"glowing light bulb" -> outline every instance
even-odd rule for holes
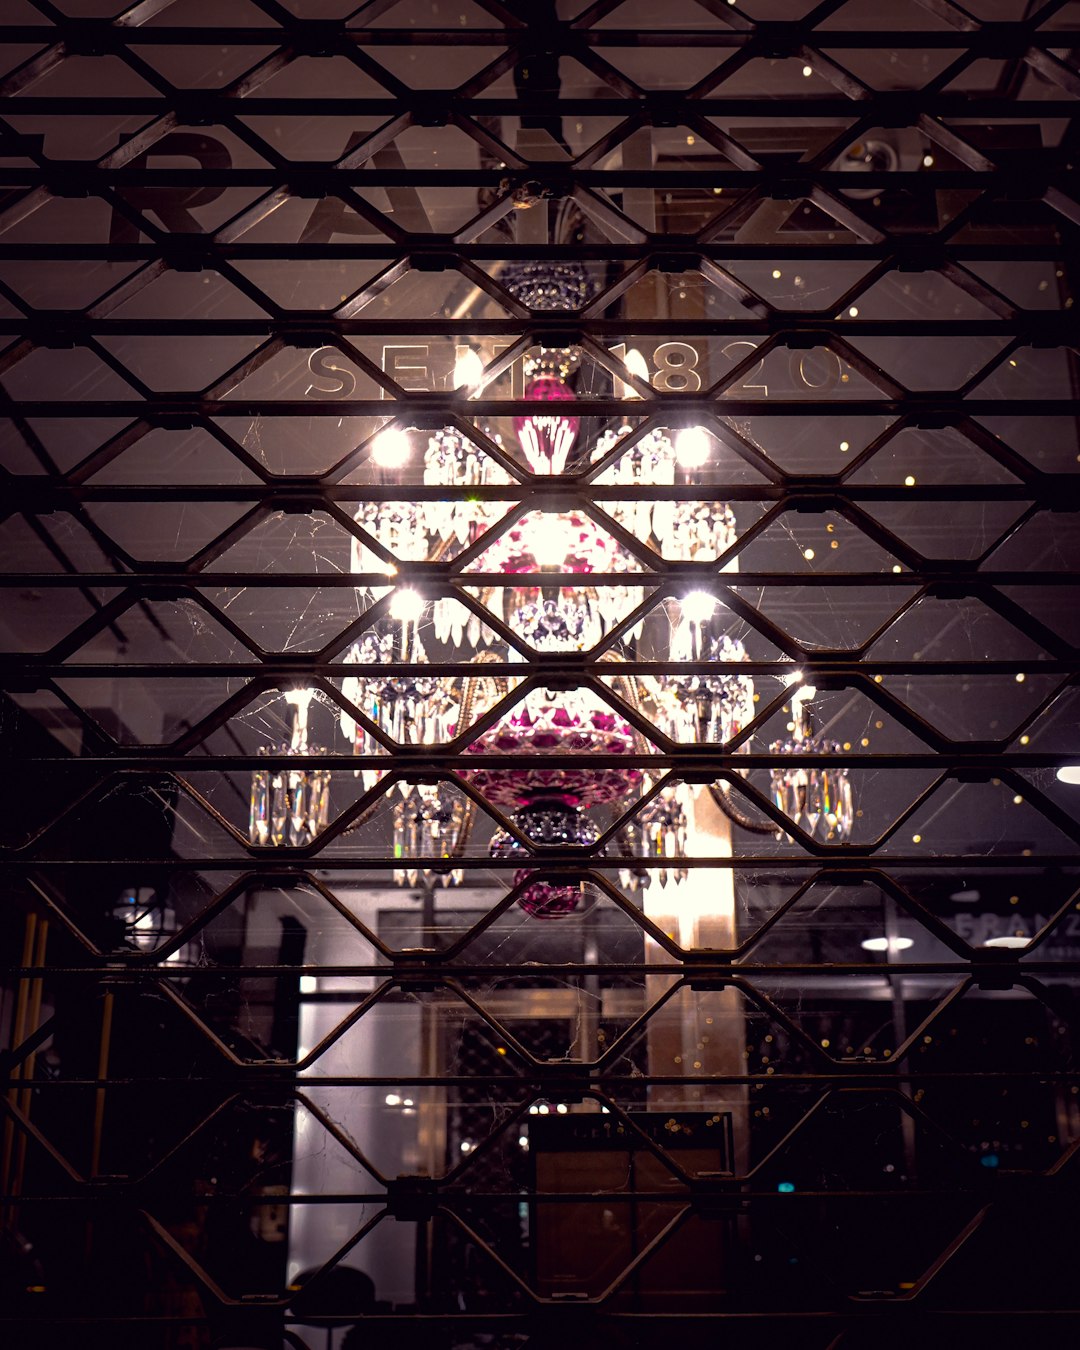
[[[1059,767],[1056,773],[1057,781],[1069,785],[1080,786],[1080,764],[1072,764]]]
[[[689,593],[681,598],[680,604],[683,617],[693,623],[703,623],[711,617],[716,607],[716,598],[707,592],[699,591]]]
[[[390,602],[390,616],[402,622],[415,622],[423,615],[425,604],[423,597],[412,589],[407,588],[396,590]]]
[[[561,567],[577,540],[579,531],[564,517],[555,515],[541,515],[526,521],[520,541],[539,567]]]
[[[682,428],[676,435],[674,445],[677,462],[684,468],[700,468],[708,459],[711,447],[710,437],[704,428],[698,426]]]
[[[459,351],[454,367],[453,378],[454,388],[459,390],[463,389],[471,392],[479,387],[482,382],[483,374],[483,363],[477,352],[471,348],[464,348]]]
[[[408,434],[400,428],[389,427],[379,433],[372,444],[371,452],[373,461],[381,467],[394,468],[403,466],[411,456],[412,448]]]

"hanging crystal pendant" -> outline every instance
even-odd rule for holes
[[[310,768],[290,767],[287,762],[290,756],[324,754],[325,750],[308,742],[308,712],[314,691],[307,689],[287,692],[285,698],[293,710],[290,742],[270,747],[259,747],[258,754],[274,761],[253,770],[250,790],[249,841],[259,846],[302,847],[312,843],[326,827],[329,818],[330,770],[319,767]]]
[[[649,887],[653,882],[661,888],[670,883],[686,879],[688,869],[678,866],[678,860],[686,857],[688,822],[684,801],[685,789],[684,785],[666,786],[628,822],[623,833],[623,839],[632,856],[640,858],[665,860],[673,865],[658,868],[640,869],[625,867],[620,872],[620,883],[631,892]]]
[[[404,799],[395,803],[393,810],[393,844],[395,860],[407,864],[395,870],[394,879],[398,885],[439,884],[445,887],[462,884],[464,874],[460,868],[422,866],[425,861],[438,860],[444,863],[458,855],[469,814],[466,803],[442,785],[412,785],[407,787]]]
[[[813,766],[796,762],[772,768],[770,775],[773,800],[780,811],[811,837],[822,842],[844,842],[850,837],[855,817],[854,795],[847,764]],[[839,743],[822,739],[815,735],[809,706],[815,690],[803,686],[792,698],[793,738],[770,745],[770,753],[792,755],[826,753],[840,755],[843,749]]]

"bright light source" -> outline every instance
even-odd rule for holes
[[[385,1104],[389,1106],[397,1106],[401,1105],[402,1100],[399,1094],[395,1093],[391,1093],[384,1096]]]
[[[308,975],[303,975],[300,977],[299,988],[301,994],[312,994],[316,992],[317,988],[317,982],[316,977]]]
[[[517,1142],[520,1148],[528,1150],[529,1145],[528,1137],[524,1135],[520,1135]]]
[[[1028,947],[1031,938],[1021,936],[1000,936],[987,939],[982,945],[987,948],[1018,949]]]
[[[683,617],[693,623],[703,623],[711,617],[716,607],[716,598],[705,591],[693,591],[681,598],[680,603]]]
[[[804,65],[802,69],[802,75],[805,77],[809,77],[813,74],[811,65]]]
[[[568,1106],[562,1103],[559,1103],[556,1108],[557,1114],[568,1114]]]
[[[634,347],[627,351],[623,362],[628,372],[647,384],[649,383],[649,372],[647,363],[641,352]],[[623,398],[636,399],[642,397],[631,385],[623,384]]]
[[[914,939],[903,937],[897,937],[890,939],[885,936],[864,939],[860,945],[865,950],[873,952],[897,952],[909,949],[914,945]]]
[[[390,616],[401,622],[414,622],[420,619],[424,612],[425,602],[422,596],[412,589],[396,589],[390,603]]]
[[[478,388],[482,382],[483,374],[483,361],[475,350],[467,348],[461,351],[455,362],[453,377],[454,389],[473,391]]]
[[[400,428],[391,427],[379,432],[372,445],[372,460],[381,467],[394,468],[403,466],[411,456],[412,448],[408,434]]]
[[[802,670],[796,669],[784,675],[784,683],[788,686],[801,683],[805,675]]]
[[[682,428],[677,432],[674,443],[676,458],[682,468],[696,468],[702,466],[708,459],[711,447],[711,440],[706,430],[699,426]]]
[[[1080,786],[1080,764],[1060,766],[1056,773],[1056,777],[1059,782],[1070,785]]]
[[[562,565],[579,537],[578,530],[566,518],[556,515],[539,515],[526,520],[520,541],[539,567],[558,567]]]
[[[462,1140],[459,1146],[461,1153],[469,1153],[474,1148],[474,1144],[468,1140]]]

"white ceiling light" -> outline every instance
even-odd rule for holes
[[[872,952],[897,952],[909,949],[914,945],[914,940],[906,937],[895,937],[891,939],[886,936],[866,938],[860,944],[863,949]]]

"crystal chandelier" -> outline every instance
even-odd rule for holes
[[[386,575],[387,585],[369,587],[370,603],[385,599],[378,616],[349,649],[342,694],[365,718],[340,713],[340,727],[358,755],[382,755],[387,741],[404,746],[442,745],[453,741],[504,698],[506,711],[480,728],[463,750],[489,762],[460,771],[464,781],[506,817],[488,845],[491,857],[517,860],[520,907],[536,918],[557,918],[579,905],[581,885],[530,879],[547,847],[574,847],[594,856],[606,807],[648,799],[617,835],[622,882],[629,890],[683,881],[693,803],[689,786],[653,777],[636,763],[651,748],[639,727],[617,708],[633,709],[671,743],[728,746],[754,719],[754,682],[737,668],[747,658],[743,644],[723,630],[724,608],[709,590],[666,593],[651,611],[642,563],[628,536],[669,562],[726,568],[736,542],[735,512],[723,500],[667,500],[643,490],[693,482],[712,452],[711,436],[700,426],[637,429],[627,421],[583,435],[579,391],[584,355],[577,347],[540,347],[524,356],[524,401],[536,406],[472,438],[456,425],[429,431],[419,467],[415,433],[389,424],[370,443],[370,462],[383,483],[402,482],[402,500],[367,501],[357,509],[351,561],[354,572]],[[459,860],[476,823],[472,802],[448,785],[399,781],[392,791],[391,824],[399,884],[454,884],[462,879]],[[253,775],[251,841],[276,845],[308,844],[327,823],[329,773],[288,768],[288,755],[317,753],[307,739],[307,691],[289,696],[295,711],[290,743],[264,752],[275,762]],[[819,840],[846,840],[854,814],[847,770],[793,764],[770,771],[774,802],[795,824]],[[586,472],[598,486],[628,488],[626,501],[604,499],[603,511],[620,528],[611,532],[582,507],[510,508],[494,494],[472,499],[462,488],[521,488],[506,466],[517,461],[539,477]],[[484,662],[522,663],[524,650],[538,654],[592,651],[617,624],[621,643],[604,652],[604,679],[618,702],[608,703],[594,685],[533,684],[515,701],[516,676],[483,676]],[[478,603],[476,610],[449,596],[430,599],[394,579],[386,557],[427,564],[450,559],[465,548],[474,553],[459,578],[474,570],[506,581],[466,588]],[[590,293],[585,274],[539,265],[504,269],[503,285],[535,310],[580,308]],[[796,696],[793,739],[770,748],[793,757],[824,748],[812,732],[806,688]],[[453,385],[466,398],[484,386],[483,360],[468,347],[460,349]],[[698,664],[697,673],[618,674],[619,655]],[[425,487],[447,488],[447,500],[408,500],[418,466]],[[740,816],[725,790],[712,795],[729,818],[748,829],[773,830]],[[440,673],[446,653],[477,665],[477,677]],[[503,623],[516,642],[499,635],[479,617],[484,610]],[[623,366],[638,378],[645,362],[631,350]],[[377,784],[383,770],[360,770],[365,789]],[[650,859],[664,865],[635,869],[633,858]],[[513,759],[504,769],[490,763],[501,754]]]

